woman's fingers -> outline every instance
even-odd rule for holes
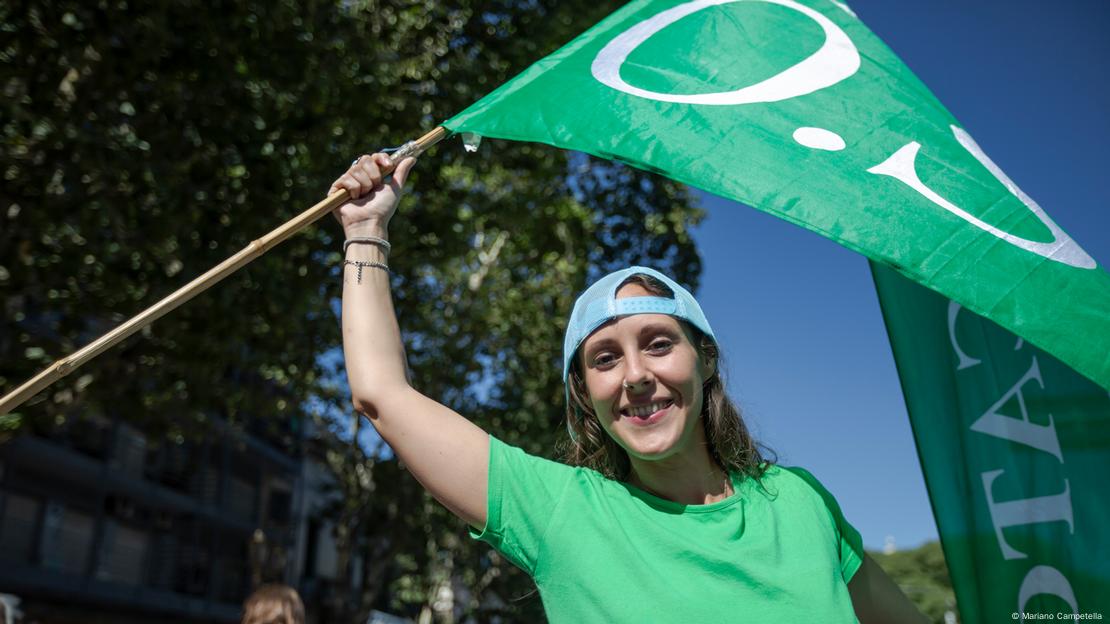
[[[384,186],[385,171],[392,171],[393,179],[389,182],[396,192],[403,187],[406,178],[416,159],[409,157],[404,159],[395,169],[389,155],[382,153],[376,153],[371,155],[364,155],[351,165],[348,171],[334,182],[329,190],[329,195],[340,189],[346,189],[353,199],[358,199],[373,191],[378,190]]]
[[[359,192],[353,197],[358,198],[374,189],[376,185],[372,179],[371,175],[362,168],[353,169],[348,175],[359,183]]]
[[[361,187],[361,185],[358,181],[346,174],[345,174],[333,182],[327,194],[330,195],[338,190],[345,190],[353,197],[357,197]]]
[[[350,173],[344,173],[340,179],[332,183],[332,189],[326,194],[331,194],[336,191],[342,189],[351,195],[351,199],[358,199],[362,193],[362,183],[352,178]]]
[[[361,158],[351,172],[366,188],[367,192],[378,189],[382,182],[382,172],[383,168],[388,168],[389,164],[388,156],[385,161],[385,167],[380,167],[377,161],[378,153],[373,156]]]
[[[346,173],[334,182],[329,193],[341,188],[347,190],[353,199],[357,199],[381,187],[383,178],[382,171],[383,167],[391,166],[387,156],[383,154],[361,156]],[[380,161],[380,157],[385,157],[384,161]]]
[[[366,160],[375,164],[381,171],[392,171],[393,167],[393,162],[391,158],[388,154],[379,152],[374,154]]]

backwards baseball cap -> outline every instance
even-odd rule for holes
[[[714,334],[698,302],[687,290],[668,277],[653,269],[639,266],[634,266],[607,274],[597,281],[581,294],[574,305],[565,335],[563,377],[568,405],[570,405],[569,386],[569,373],[578,349],[586,338],[604,323],[619,316],[638,314],[665,314],[688,322],[716,341]],[[616,298],[617,291],[627,278],[639,274],[648,275],[665,284],[674,294],[673,298],[650,296]]]

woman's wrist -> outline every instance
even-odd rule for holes
[[[374,237],[388,240],[388,222],[373,220],[367,220],[352,224],[344,228],[345,235],[347,239],[359,237]]]

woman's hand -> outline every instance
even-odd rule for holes
[[[388,171],[391,164],[389,156],[383,153],[363,156],[332,184],[328,196],[340,189],[347,190],[353,199],[344,203],[333,211],[348,237],[358,232],[373,229],[384,229],[395,212],[407,177],[415,162],[415,158],[405,158],[396,166],[391,180],[383,183],[383,171]]]

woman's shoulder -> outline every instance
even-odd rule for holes
[[[794,495],[810,496],[815,495],[824,500],[827,504],[832,497],[828,491],[814,475],[807,469],[800,466],[790,466],[770,463],[764,465],[756,476],[748,476],[747,481],[751,487],[773,498],[784,492]]]
[[[810,471],[802,467],[773,465],[768,467],[756,485],[752,487],[752,491],[762,494],[761,498],[772,508],[790,509],[796,511],[800,509],[808,509],[815,513],[829,517],[838,527],[845,524],[842,509],[834,496]]]
[[[589,481],[608,480],[602,474],[591,468],[580,466],[574,466],[557,459],[546,457],[538,453],[530,451],[505,441],[490,433],[490,447],[491,459],[519,466],[526,466],[531,469],[553,474],[561,473],[567,477],[572,476]]]

